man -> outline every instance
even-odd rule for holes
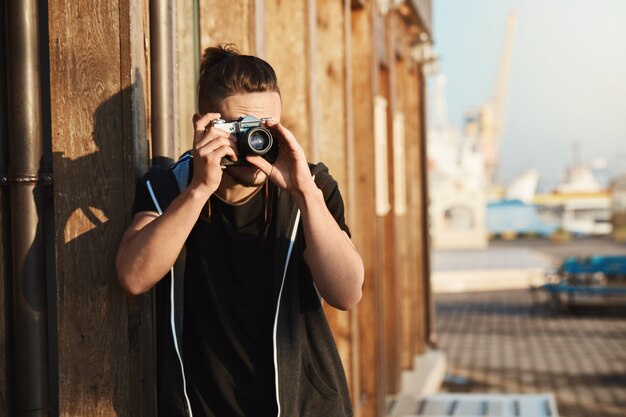
[[[199,114],[193,118],[195,132],[193,150],[167,170],[152,169],[138,185],[133,220],[121,242],[116,262],[120,283],[131,294],[142,294],[157,285],[158,408],[160,416],[352,416],[344,372],[321,306],[321,299],[338,309],[351,309],[360,299],[364,273],[362,261],[350,239],[343,212],[343,203],[336,183],[322,164],[310,165],[294,135],[280,124],[282,100],[274,71],[268,63],[256,57],[239,54],[232,46],[208,48],[202,60],[198,90]],[[236,136],[219,127],[219,119],[229,122],[248,115],[272,119],[262,123],[279,145],[276,159],[239,154]],[[173,276],[173,266],[183,247],[186,251],[184,279]]]

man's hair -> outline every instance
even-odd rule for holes
[[[280,94],[276,75],[274,69],[263,59],[249,55],[242,55],[233,44],[226,44],[207,48],[204,52],[200,68],[200,75],[198,85],[198,106],[201,113],[205,113],[209,111],[217,111],[220,101],[227,97],[234,95],[259,92],[275,92]]]

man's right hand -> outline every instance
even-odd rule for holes
[[[220,118],[220,113],[207,113],[203,115],[197,114],[193,116],[194,133],[193,150],[193,177],[190,186],[206,195],[207,199],[216,191],[219,186],[222,179],[223,168],[221,163],[222,157],[229,157],[235,162],[237,158],[235,151],[235,146],[234,137],[224,130],[212,126],[212,121]]]
[[[135,215],[131,224],[125,232],[119,247],[116,260],[119,283],[131,294],[136,295],[146,292],[156,284],[172,267],[201,212],[211,194],[216,191],[222,179],[221,158],[228,156],[236,159],[233,140],[228,132],[211,126],[211,122],[221,116],[216,113],[207,113],[206,115],[194,115],[193,176],[190,186],[174,199],[160,217],[155,211],[140,212]]]

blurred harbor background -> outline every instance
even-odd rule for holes
[[[606,0],[591,3],[583,1],[433,0],[433,14],[436,61],[429,69],[429,108],[428,153],[432,274],[438,346],[446,354],[447,368],[441,391],[449,393],[554,394],[559,416],[626,416],[626,281],[626,107],[626,55],[625,2]],[[609,274],[598,265],[610,260],[615,270]]]
[[[556,240],[592,236],[610,236],[619,241],[626,241],[626,90],[626,52],[622,42],[626,35],[621,23],[626,17],[626,3],[610,0],[592,4],[580,1],[504,1],[478,0],[462,3],[446,0],[436,0],[433,9],[436,52],[440,59],[430,68],[429,87],[430,106],[428,140],[431,229],[433,249],[451,249],[485,248],[493,240],[537,236]]]

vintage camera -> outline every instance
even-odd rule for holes
[[[249,166],[250,164],[245,160],[245,156],[250,155],[257,155],[261,156],[269,162],[274,163],[278,155],[278,143],[275,142],[269,130],[262,126],[266,120],[270,120],[271,118],[258,119],[252,115],[247,115],[228,123],[222,119],[217,119],[212,122],[213,126],[226,131],[232,134],[236,137],[236,143],[238,159],[236,163],[228,158],[222,158],[221,164],[224,166]]]

